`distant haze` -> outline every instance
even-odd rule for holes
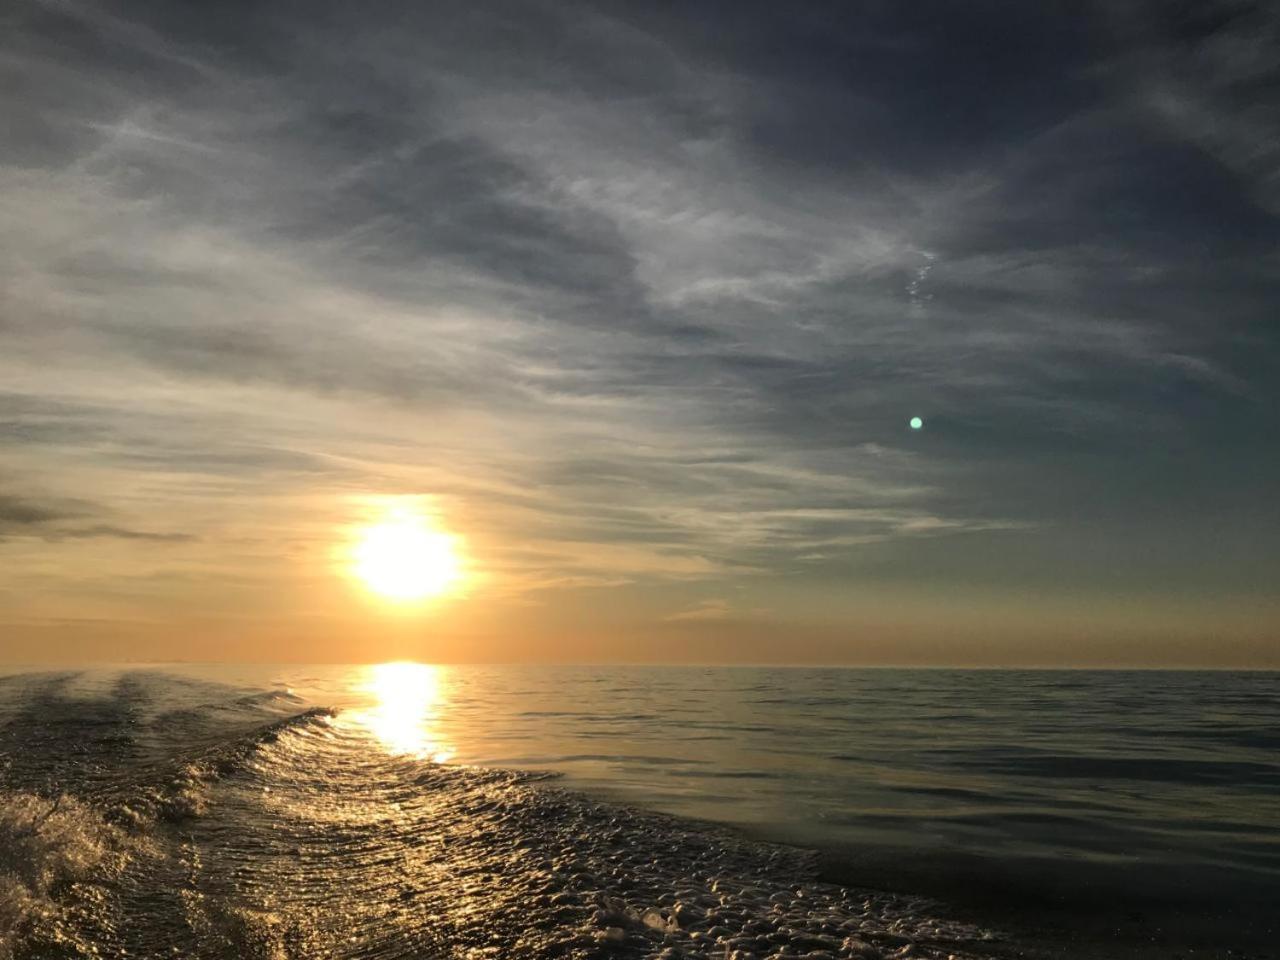
[[[1280,667],[1280,122],[1277,6],[1230,3],[602,3],[43,2],[12,5],[0,25],[0,660],[565,661]],[[409,509],[459,557],[426,578],[448,592],[409,603],[378,595],[351,573],[350,545],[370,523]]]

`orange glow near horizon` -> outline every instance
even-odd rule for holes
[[[457,587],[464,577],[458,549],[458,537],[440,528],[435,519],[410,502],[389,505],[381,519],[358,529],[351,551],[349,571],[366,589],[384,599],[404,603],[443,597]]]
[[[358,692],[371,697],[373,703],[370,708],[353,715],[380,743],[390,753],[443,763],[452,757],[452,749],[440,741],[432,727],[443,699],[440,667],[401,660],[369,666]]]

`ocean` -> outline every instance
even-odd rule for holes
[[[367,666],[139,665],[0,670],[0,958],[121,957],[300,958],[801,957],[1273,957],[1280,892],[1280,673],[1003,671],[743,667],[431,666],[404,663]]]

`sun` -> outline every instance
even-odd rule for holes
[[[395,508],[379,521],[359,529],[352,550],[351,572],[366,588],[384,598],[404,602],[430,599],[444,595],[460,580],[462,573],[455,537],[440,529],[431,518],[413,509]]]

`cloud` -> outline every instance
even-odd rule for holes
[[[1266,124],[1229,104],[1266,78],[1250,13],[1179,46],[1163,34],[1101,50],[1078,18],[1040,9],[962,12],[941,3],[919,18],[888,7],[850,12],[716,6],[677,11],[598,4],[496,4],[448,13],[407,3],[381,18],[322,2],[301,19],[285,4],[199,22],[166,9],[104,4],[38,4],[14,17],[0,68],[25,79],[0,169],[0,248],[0,439],[27,489],[59,490],[102,511],[17,522],[54,503],[17,504],[6,528],[72,541],[197,538],[211,566],[244,562],[237,549],[313,552],[347,497],[365,492],[438,494],[512,592],[813,574],[856,554],[928,541],[1032,539],[1081,518],[1166,513],[1200,495],[1203,476],[1168,468],[1169,451],[1211,449],[1236,478],[1212,480],[1212,490],[1265,489],[1277,466],[1248,439],[1274,400],[1276,249]],[[989,57],[993,36],[1021,38]]]
[[[713,598],[700,601],[692,607],[670,615],[664,618],[667,622],[704,621],[720,621],[729,619],[732,614],[727,600]]]
[[[145,531],[104,523],[84,523],[99,511],[86,504],[73,501],[40,501],[8,495],[0,495],[0,540],[16,537],[35,537],[50,541],[106,538],[171,543],[191,541],[195,538],[188,534]]]
[[[1280,38],[1280,14],[1272,4],[1219,0],[1184,10],[1145,2],[1119,5],[1112,15],[1122,36],[1140,38],[1122,64],[1138,102],[1181,138],[1197,146],[1241,180],[1253,200],[1273,214],[1280,212],[1280,123],[1270,108],[1280,71],[1273,53]]]
[[[56,507],[46,504],[39,504],[8,495],[0,495],[0,528],[13,528],[37,526],[66,519],[79,515],[74,512],[69,512],[63,507]]]
[[[50,535],[50,539],[88,539],[101,537],[162,543],[179,543],[190,542],[197,539],[190,534],[169,532],[155,532],[125,528],[108,524],[95,524],[89,526],[66,529]]]

